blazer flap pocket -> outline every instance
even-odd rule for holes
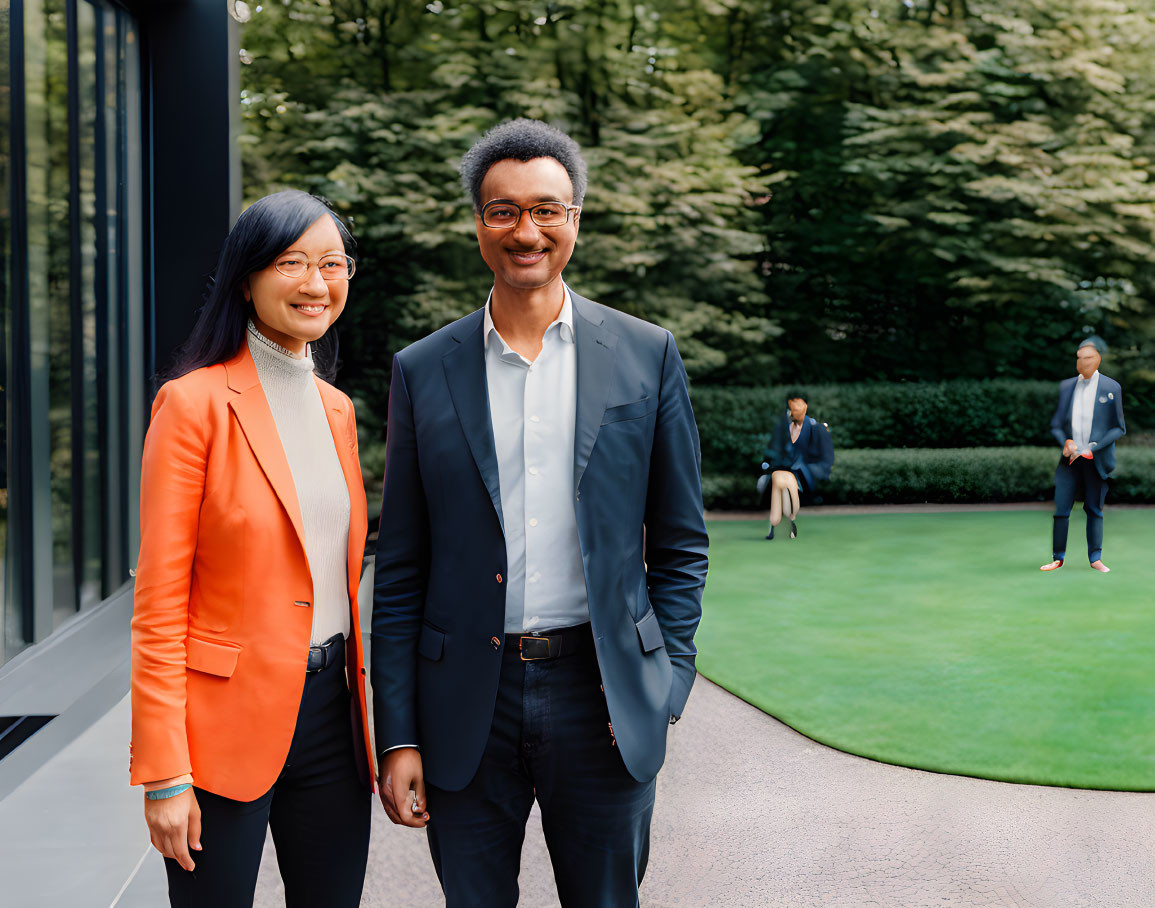
[[[643,652],[648,653],[666,644],[656,615],[651,608],[636,624],[638,634]]]
[[[422,628],[418,645],[418,653],[423,657],[432,661],[437,661],[442,657],[445,637],[444,633],[426,624]]]
[[[225,642],[211,641],[189,636],[186,643],[186,664],[188,668],[226,678],[232,677],[242,648],[238,645]]]
[[[639,400],[607,408],[604,412],[602,423],[604,425],[615,422],[640,418],[646,415],[657,407],[657,398],[646,397]]]

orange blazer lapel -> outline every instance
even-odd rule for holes
[[[247,342],[234,358],[225,363],[228,386],[239,395],[229,401],[229,407],[234,412],[253,453],[281,503],[295,530],[303,552],[305,552],[305,537],[298,499],[289,466],[277,428],[259,379]]]
[[[360,469],[354,419],[351,405],[344,395],[319,378],[317,383],[349,493],[350,505],[350,518],[348,568],[350,595],[355,600],[362,567],[367,510],[364,486]]]

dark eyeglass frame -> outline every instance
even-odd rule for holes
[[[305,270],[299,274],[286,272],[282,267],[282,263],[279,258],[274,260],[273,267],[281,274],[291,279],[305,279],[313,267],[317,267],[322,279],[326,281],[350,280],[356,271],[356,261],[349,255],[342,253],[332,253],[324,256],[316,262],[301,257],[297,257],[305,262]],[[340,258],[343,257],[347,263],[346,273],[334,274],[321,270],[320,265],[330,259]]]
[[[490,229],[506,230],[515,228],[521,221],[522,216],[527,210],[533,223],[538,227],[553,228],[564,226],[570,222],[572,214],[581,210],[581,206],[565,203],[560,200],[548,200],[539,202],[528,208],[524,208],[509,200],[501,199],[494,199],[484,205],[481,210],[481,219],[484,226]],[[540,223],[534,214],[534,209],[544,205],[560,205],[565,209],[566,219],[560,223]],[[513,223],[506,225],[492,225],[486,220],[487,214],[492,207],[498,205],[515,209],[519,212]]]

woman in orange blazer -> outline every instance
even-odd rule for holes
[[[349,230],[321,200],[290,190],[261,199],[242,214],[224,244],[209,297],[169,379],[156,396],[143,456],[140,547],[133,618],[131,782],[145,787],[145,815],[153,843],[166,859],[172,905],[251,906],[266,828],[271,828],[289,905],[359,905],[367,857],[372,778],[357,597],[366,527],[366,505],[359,466],[353,407],[349,398],[319,378],[329,329],[344,307],[354,267]]]

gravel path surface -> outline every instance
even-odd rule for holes
[[[667,762],[659,777],[649,869],[641,891],[642,908],[663,906],[897,908],[956,906],[963,908],[1124,908],[1155,905],[1155,795],[1072,790],[1008,784],[935,774],[875,763],[816,744],[699,676],[683,721],[672,730]],[[363,906],[427,907],[443,904],[422,833],[391,826],[377,807]],[[544,908],[558,905],[536,808],[527,832],[521,872],[522,906]],[[256,906],[266,908],[285,904],[270,842],[262,866]]]

